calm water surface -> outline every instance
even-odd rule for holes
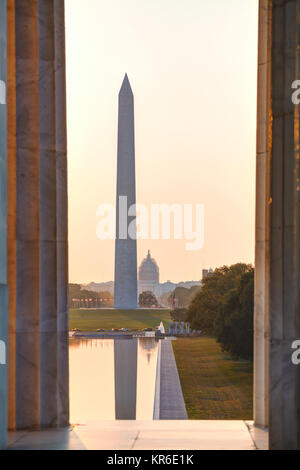
[[[129,340],[91,339],[74,339],[70,338],[70,418],[72,424],[94,420],[107,420],[124,419],[153,420],[153,415],[158,343],[154,338],[142,338]]]

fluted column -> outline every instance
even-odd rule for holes
[[[38,45],[39,55],[38,65],[39,69],[39,197],[39,219],[40,223],[39,238],[39,244],[40,264],[39,271],[40,293],[39,297],[40,323],[40,414],[41,426],[46,427],[56,426],[58,421],[58,398],[57,375],[58,364],[57,335],[57,261],[56,238],[56,136],[55,63],[55,41],[54,4],[53,0],[39,0],[38,5],[38,31],[39,41]]]
[[[7,0],[7,23],[8,27],[7,34],[7,130],[7,192],[9,196],[7,203],[7,253],[8,261],[7,265],[8,271],[9,299],[9,375],[8,390],[9,394],[8,409],[8,425],[9,429],[15,429],[15,376],[16,316],[16,68],[15,45],[15,0]]]
[[[271,127],[271,90],[270,86],[271,80],[271,28],[272,12],[270,0],[261,0],[259,7],[259,36],[258,59],[258,97],[257,124],[256,195],[256,233],[255,256],[255,298],[254,321],[254,425],[268,427],[268,407],[269,347],[269,269],[268,265],[269,255],[269,227],[268,206],[270,198],[270,179]]]
[[[9,343],[10,352],[9,371],[9,428],[14,429],[30,429],[42,427],[66,426],[69,422],[68,355],[68,249],[66,110],[64,0],[8,0],[8,134],[8,161],[7,178],[9,198],[8,205],[8,275],[10,292],[9,315],[10,328]]]
[[[296,0],[272,0],[272,39],[271,74],[272,107],[271,192],[269,204],[270,212],[270,381],[269,393],[270,397],[269,415],[270,419],[270,449],[300,449],[300,367],[292,363],[292,343],[300,337],[300,216],[299,205],[300,199],[299,142],[299,106],[292,102],[292,83],[300,78],[299,59],[300,29],[300,2]]]
[[[58,422],[59,426],[66,426],[69,422],[69,347],[68,343],[69,333],[68,292],[68,193],[67,162],[67,139],[66,116],[66,74],[65,51],[65,23],[64,0],[54,0],[55,57],[55,102],[56,110],[55,114],[56,122],[56,198],[57,206],[56,210],[57,272],[57,296],[58,358]]]
[[[16,0],[15,5],[16,68],[16,169],[17,191],[17,230],[16,255],[16,425],[17,429],[38,427],[40,423],[39,362],[39,117],[38,94],[38,37],[37,0]]]
[[[7,211],[6,205],[7,199],[6,188],[6,172],[7,150],[7,142],[6,138],[7,132],[7,121],[6,117],[7,109],[6,91],[7,87],[7,72],[6,59],[7,39],[6,16],[6,0],[1,0],[0,3],[0,449],[5,448],[6,444],[7,414],[8,373],[7,363],[8,359],[8,301],[7,278],[7,256],[6,252],[7,242],[7,223],[6,219]]]

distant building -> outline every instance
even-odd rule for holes
[[[203,269],[202,272],[202,280],[212,275],[213,274],[213,270],[211,267],[208,271],[208,269]]]
[[[202,282],[198,281],[182,281],[178,283],[167,281],[159,284],[159,289],[160,295],[174,291],[176,287],[181,287],[190,288],[194,286],[200,286]],[[81,284],[82,289],[85,289],[97,292],[108,292],[112,294],[114,293],[114,284],[113,280],[108,282],[92,282],[88,284]]]
[[[174,283],[170,281],[168,281],[164,283],[160,283],[159,287],[160,291],[160,295],[170,293],[176,289],[178,287],[183,287],[187,289],[189,289],[192,287],[201,285],[201,281],[188,281],[184,282],[184,281],[178,283]]]
[[[150,249],[146,258],[142,262],[140,266],[139,271],[138,291],[139,295],[144,292],[149,291],[151,292],[158,298],[160,294],[159,275],[159,268],[155,260],[151,256]]]
[[[85,289],[97,292],[108,292],[112,294],[114,293],[114,282],[112,281],[108,281],[110,282],[99,282],[101,283],[92,282],[88,284],[83,284],[80,286],[84,289]]]

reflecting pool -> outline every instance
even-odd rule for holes
[[[72,424],[79,424],[93,420],[135,419],[140,420],[152,420],[153,416],[155,389],[158,346],[158,342],[153,338],[119,339],[102,339],[70,338],[70,420]]]

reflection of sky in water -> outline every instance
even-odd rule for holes
[[[92,339],[70,339],[70,401],[71,423],[82,423],[91,420],[115,420],[114,351],[114,340]],[[153,420],[153,414],[157,353],[157,343],[154,338],[139,338],[138,343],[137,356],[137,389],[136,420]],[[131,340],[121,340],[126,342]]]
[[[144,338],[138,340],[138,350],[137,373],[137,394],[136,417],[137,420],[153,420],[154,397],[156,373],[157,357],[157,348],[158,344],[154,338]]]

